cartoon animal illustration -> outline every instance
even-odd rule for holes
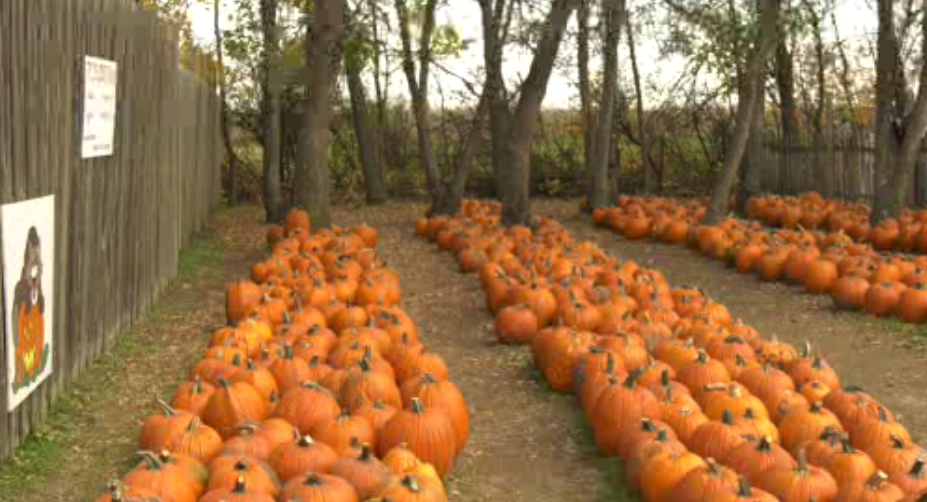
[[[31,227],[27,235],[23,266],[20,279],[16,285],[14,292],[12,310],[12,323],[15,366],[14,390],[30,385],[41,375],[48,361],[49,346],[45,339],[44,311],[45,301],[41,283],[43,268],[40,239],[36,227]]]

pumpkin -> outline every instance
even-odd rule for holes
[[[336,451],[330,446],[324,443],[316,441],[308,435],[303,435],[293,441],[278,446],[271,454],[269,462],[282,481],[286,482],[306,472],[328,473],[333,468],[339,457]]]
[[[245,456],[227,456],[213,462],[210,466],[208,491],[236,488],[241,483],[245,483],[249,492],[262,492],[274,497],[279,493],[281,486],[276,473],[270,465],[259,460]]]
[[[618,441],[616,448],[617,456],[626,460],[639,443],[655,438],[661,433],[668,439],[676,439],[675,435],[672,430],[664,423],[647,418],[642,418],[639,425],[633,425],[624,430]]]
[[[909,433],[906,428],[887,413],[884,407],[878,406],[879,416],[875,419],[861,419],[854,425],[850,432],[854,447],[867,451],[877,444],[885,444],[889,442],[894,438],[898,438],[906,442],[910,442],[911,438]]]
[[[820,502],[831,502],[837,497],[838,487],[834,479],[825,469],[808,464],[803,450],[800,450],[797,456],[797,465],[793,467],[781,467],[768,470],[761,474],[758,480],[757,485],[784,502],[806,502],[813,500]]]
[[[779,429],[783,446],[790,451],[796,451],[804,442],[818,439],[826,429],[831,428],[838,430],[843,430],[839,421],[835,415],[823,407],[822,403],[818,402],[813,404],[810,409],[795,412],[788,415],[779,423]]]
[[[254,387],[265,400],[269,400],[271,396],[279,392],[276,380],[271,371],[264,367],[256,366],[253,360],[249,359],[243,368],[238,369],[231,377],[231,382],[244,382],[249,384]]]
[[[449,472],[455,460],[457,448],[455,429],[447,413],[436,407],[428,407],[418,398],[412,398],[410,408],[397,412],[384,426],[377,435],[377,448],[381,456],[403,443],[420,459],[433,465],[442,477]]]
[[[305,502],[359,502],[358,494],[352,485],[345,480],[335,476],[313,472],[310,472],[293,478],[286,483],[282,491],[281,500],[299,500]]]
[[[722,419],[718,421],[709,421],[701,425],[694,431],[687,444],[690,450],[706,458],[727,458],[733,449],[746,441],[744,430],[733,424],[733,418],[729,410],[725,410]]]
[[[927,284],[920,283],[906,289],[902,292],[898,302],[897,311],[900,318],[906,322],[919,324],[927,321]]]
[[[426,407],[435,407],[445,412],[450,419],[455,431],[457,446],[456,454],[459,455],[463,450],[468,440],[470,431],[470,419],[466,401],[459,389],[455,384],[447,380],[439,380],[430,374],[426,373],[418,377],[407,381],[402,386],[401,391],[403,406],[410,407],[413,398],[418,398]]]
[[[897,437],[893,437],[887,442],[874,445],[867,451],[879,469],[885,472],[890,476],[894,474],[906,472],[911,467],[918,458],[927,456],[926,452],[916,445]]]
[[[355,410],[354,414],[366,418],[376,433],[394,416],[398,409],[386,404],[382,400],[377,400],[372,403],[369,403]]]
[[[188,478],[179,468],[163,462],[155,455],[150,452],[142,452],[143,461],[141,465],[126,475],[123,481],[127,485],[150,490],[164,502],[196,502],[197,496],[196,490]]]
[[[509,306],[498,311],[496,315],[495,328],[499,341],[506,343],[519,344],[530,343],[530,340],[537,334],[539,327],[539,321],[536,314],[529,305],[525,304]]]
[[[262,491],[254,491],[244,478],[239,478],[233,487],[223,487],[212,489],[199,499],[199,502],[274,502],[275,500],[272,495]]]
[[[239,426],[250,423],[263,421],[268,416],[268,404],[254,387],[244,382],[231,383],[223,378],[219,387],[210,398],[202,414],[203,420],[206,424],[213,428],[224,438],[230,438],[234,436]]]
[[[682,367],[677,373],[677,380],[684,384],[693,392],[700,390],[706,385],[717,383],[730,383],[731,379],[730,374],[724,364],[719,361],[710,358],[704,351],[700,351],[697,360]]]
[[[408,449],[407,445],[403,443],[389,450],[382,458],[384,465],[397,476],[401,476],[422,463],[412,451]]]
[[[884,413],[889,417],[893,418],[890,412],[868,394],[858,387],[852,386],[842,389],[838,388],[831,391],[823,400],[823,404],[836,415],[847,429],[852,431],[861,421],[879,418]]]
[[[638,486],[640,471],[644,461],[656,455],[674,453],[679,454],[687,452],[687,450],[683,443],[670,437],[670,433],[671,429],[665,428],[660,428],[654,437],[644,437],[639,441],[633,443],[629,452],[623,457],[625,460],[624,468],[627,479],[632,486]]]
[[[362,453],[359,457],[342,457],[332,469],[331,473],[349,482],[356,490],[361,500],[366,500],[380,493],[393,482],[394,476],[390,469],[374,456],[373,448],[368,444],[363,444]]]
[[[341,409],[335,397],[325,388],[313,382],[306,382],[288,391],[284,394],[274,410],[274,416],[285,420],[294,426],[303,434],[307,434],[320,424],[336,417],[341,413]]]
[[[227,288],[226,293],[226,307],[228,324],[233,325],[238,321],[242,319],[256,306],[260,303],[263,296],[263,291],[258,285],[250,281],[240,281],[229,284]]]
[[[142,426],[138,445],[144,450],[153,451],[160,451],[171,441],[186,430],[195,417],[190,411],[176,410],[162,401],[156,400],[163,411],[147,418]]]
[[[878,471],[863,483],[846,485],[841,485],[838,495],[834,502],[899,502],[903,500],[905,496],[904,492],[897,486],[887,481],[888,477],[884,472]]]
[[[391,486],[382,492],[380,502],[447,502],[447,497],[440,483],[429,482],[425,476],[414,474],[408,474],[403,476],[400,482]]]
[[[618,456],[618,445],[627,427],[638,426],[642,418],[649,417],[658,419],[660,414],[659,407],[650,391],[637,385],[638,373],[631,373],[622,384],[611,378],[609,382],[599,393],[593,411],[589,418],[595,436],[595,440],[601,453],[606,456]]]
[[[745,442],[731,450],[727,457],[723,459],[724,463],[735,471],[746,477],[751,483],[755,483],[761,474],[767,470],[774,468],[793,468],[796,463],[792,456],[784,449],[767,436],[756,442]]]
[[[822,465],[832,475],[839,486],[854,485],[861,485],[867,481],[877,470],[876,465],[866,453],[862,451],[854,449],[851,445],[849,439],[844,438],[841,449],[830,456],[826,464]]]
[[[735,489],[719,494],[714,500],[721,502],[777,502],[776,498],[767,492],[762,490],[753,488],[745,477],[741,476],[738,481],[738,485]]]
[[[910,469],[896,472],[890,475],[889,480],[900,488],[905,493],[906,497],[917,500],[921,497],[927,494],[927,468],[925,468],[925,462],[927,462],[924,458],[917,458],[913,463]]]
[[[188,411],[196,415],[200,415],[208,402],[209,399],[215,390],[214,386],[204,381],[197,375],[193,380],[185,383],[179,387],[171,404],[174,409]]]
[[[329,445],[341,456],[350,448],[353,442],[364,444],[372,444],[375,440],[375,431],[367,419],[360,416],[352,416],[348,410],[344,409],[341,414],[334,418],[322,422],[313,428],[312,434],[315,439]]]
[[[643,498],[649,502],[673,502],[672,491],[691,471],[706,466],[705,461],[699,456],[693,453],[686,452],[655,455],[643,461],[640,471],[640,487]]]
[[[400,391],[392,377],[381,372],[374,371],[371,362],[371,358],[365,357],[358,362],[358,367],[349,371],[341,388],[340,401],[352,411],[372,402],[380,400],[391,406],[398,408],[402,405],[402,399]]]
[[[696,502],[704,500],[711,500],[721,494],[737,488],[738,484],[738,475],[730,469],[719,464],[711,458],[707,458],[704,466],[697,467],[689,471],[686,475],[673,489],[670,493],[670,498],[675,501],[690,502]]]
[[[223,447],[222,437],[212,428],[203,424],[199,417],[194,417],[186,429],[169,440],[165,446],[169,451],[195,458],[203,462],[207,463],[221,451]]]
[[[866,300],[870,286],[869,281],[862,277],[849,275],[844,275],[835,281],[834,285],[831,291],[831,296],[836,307],[847,309],[862,309],[866,304]]]
[[[899,304],[901,295],[906,288],[905,284],[898,282],[881,282],[872,284],[866,293],[864,307],[867,313],[878,316],[885,316],[894,312]]]

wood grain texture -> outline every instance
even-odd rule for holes
[[[9,455],[44,419],[51,404],[77,375],[112,344],[145,311],[177,272],[179,252],[221,200],[218,110],[215,92],[205,80],[180,67],[179,34],[159,21],[155,14],[139,9],[132,0],[5,0],[0,3],[0,203],[9,203],[52,194],[56,195],[56,223],[54,327],[54,373],[14,412],[6,413],[5,343],[0,345],[0,459]],[[80,159],[83,89],[83,57],[87,55],[118,61],[117,110],[113,156]]]

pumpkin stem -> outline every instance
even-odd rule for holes
[[[374,457],[373,450],[372,446],[368,443],[363,443],[361,455],[359,456],[359,460],[367,462],[371,461]]]
[[[657,431],[655,441],[659,443],[664,443],[668,441],[669,440],[667,428],[662,428]]]
[[[419,398],[416,397],[411,399],[411,408],[412,412],[416,414],[420,414],[424,413],[424,408],[423,404]]]
[[[408,489],[414,493],[418,493],[420,491],[420,487],[418,483],[414,477],[410,475],[406,475],[401,482],[402,486]]]
[[[315,442],[313,438],[308,434],[303,435],[297,432],[296,433],[297,439],[297,443],[299,447],[306,448],[314,446]]]
[[[234,466],[233,470],[237,472],[246,472],[248,469],[248,465],[246,460],[244,459],[239,459]]]
[[[608,354],[607,352],[606,366],[605,371],[610,374],[614,373],[615,365],[615,360],[613,355],[610,351]]]
[[[437,383],[437,379],[430,373],[424,373],[421,378],[421,383],[424,385],[429,385]]]
[[[199,416],[194,416],[191,420],[187,427],[187,431],[188,433],[192,433],[196,431],[201,425],[201,420]]]
[[[750,486],[750,480],[743,476],[737,476],[737,498],[748,498],[753,496],[753,490]]]
[[[731,411],[729,409],[725,409],[723,412],[722,418],[722,422],[726,425],[732,425],[733,419]]]
[[[893,444],[893,448],[896,449],[905,449],[906,447],[905,441],[900,437],[896,435],[892,434],[890,438]]]
[[[919,458],[915,460],[912,468],[909,472],[910,477],[922,477],[924,473],[925,460],[923,458]]]
[[[309,363],[309,367],[311,368],[315,368],[319,366],[321,364],[321,360],[319,356],[313,356]]]
[[[823,404],[821,401],[817,401],[812,404],[810,411],[813,413],[819,414],[822,412],[823,408]]]
[[[888,419],[886,411],[884,407],[879,405],[878,409],[879,417],[880,422],[884,423],[888,423]]]
[[[801,447],[797,453],[797,466],[795,471],[803,475],[808,473],[808,466],[807,461],[806,452],[804,447]]]
[[[730,387],[729,392],[729,396],[732,398],[739,399],[743,397],[743,394],[741,388],[737,385],[733,385],[733,383]]]
[[[866,486],[871,488],[874,490],[878,490],[879,487],[888,480],[888,475],[884,472],[879,470],[869,477],[866,483]]]
[[[768,436],[763,436],[760,440],[756,449],[761,453],[767,454],[772,452],[772,441],[771,437],[767,435]]]
[[[699,364],[706,364],[708,361],[708,355],[704,350],[700,349],[699,348],[696,362]]]
[[[752,408],[747,408],[744,414],[744,418],[751,420],[755,420],[755,415]]]
[[[231,493],[239,494],[243,494],[247,491],[244,477],[239,476],[236,480],[235,485]]]
[[[847,454],[851,455],[856,453],[850,442],[849,437],[845,437],[841,439],[842,447],[842,453]]]
[[[172,417],[177,415],[177,411],[166,402],[159,397],[155,399],[157,403],[162,409],[163,414],[167,417]]]
[[[641,426],[643,431],[648,432],[654,432],[656,429],[651,419],[647,418],[642,418],[641,421]]]
[[[304,486],[316,487],[320,487],[324,486],[323,480],[318,474],[314,473],[310,473],[305,477],[304,482]]]
[[[141,457],[146,464],[149,470],[156,471],[160,470],[163,466],[163,462],[159,458],[153,451],[146,450],[137,452],[137,455]]]
[[[636,389],[637,384],[637,380],[641,374],[641,369],[629,373],[625,380],[623,384],[626,388],[632,390]]]
[[[670,386],[670,382],[669,373],[668,369],[664,369],[661,373],[660,382],[662,386],[669,388]]]

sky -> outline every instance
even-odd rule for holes
[[[482,67],[482,50],[479,6],[475,0],[452,0],[438,12],[438,23],[450,24],[456,27],[464,39],[471,39],[475,41],[460,56],[441,63],[457,75],[472,76]],[[647,39],[645,34],[638,37],[638,58],[645,88],[667,88],[669,83],[674,82],[685,66],[685,62],[679,58],[668,58],[661,56],[655,41]],[[852,40],[873,38],[876,31],[877,21],[873,0],[835,0],[836,15],[841,38]],[[575,106],[578,102],[575,71],[570,68],[554,73],[549,84],[544,106],[559,107]],[[213,16],[211,7],[198,4],[192,10],[193,27],[197,38],[207,41],[213,40]],[[504,65],[504,71],[510,80],[526,74],[530,65],[530,56],[526,54],[509,54]],[[458,79],[436,70],[434,74],[436,83],[434,91],[443,90],[448,99],[464,91],[465,87]],[[405,82],[400,80],[402,75],[398,71],[392,87],[397,90],[405,91]],[[623,70],[628,72],[626,47],[622,47],[619,57]],[[232,0],[222,0],[226,11],[232,7]],[[633,9],[636,2],[630,0],[629,7]],[[226,19],[222,24],[227,28],[230,22]],[[832,37],[832,33],[826,32],[824,37]],[[595,68],[599,62],[593,62]]]

